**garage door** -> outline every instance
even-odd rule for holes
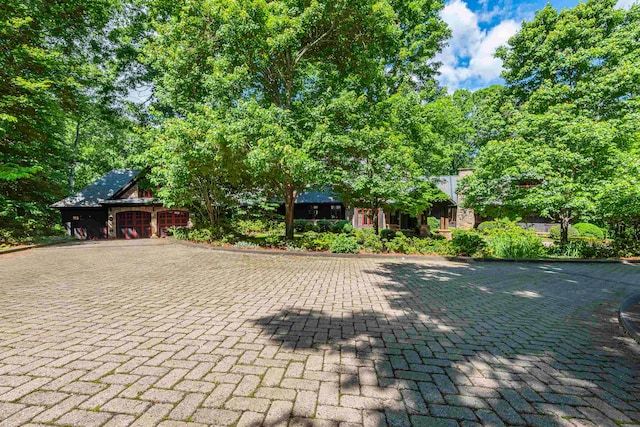
[[[145,238],[151,237],[151,213],[138,211],[127,211],[125,212],[121,212],[116,214],[117,237],[126,239]]]
[[[184,211],[163,211],[158,213],[158,225],[159,235],[162,237],[166,236],[168,228],[173,226],[178,227],[186,227],[188,224],[188,212]]]

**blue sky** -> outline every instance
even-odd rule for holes
[[[449,44],[437,58],[443,64],[440,69],[439,82],[452,91],[461,88],[474,90],[502,82],[499,76],[502,68],[502,62],[492,56],[496,48],[506,43],[509,38],[517,32],[523,20],[530,20],[535,16],[535,11],[541,9],[548,3],[558,9],[575,7],[580,0],[447,0],[441,14],[443,19],[450,27],[452,34]],[[628,7],[634,0],[620,0],[618,6]]]

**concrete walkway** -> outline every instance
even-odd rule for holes
[[[220,252],[158,240],[90,242],[37,249],[0,256],[0,427],[25,424],[89,426],[278,425],[484,425],[611,426],[640,423],[639,345],[623,333],[617,322],[617,309],[622,299],[640,291],[640,266],[615,264],[580,264],[456,263],[414,259],[297,257]]]

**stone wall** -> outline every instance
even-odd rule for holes
[[[461,229],[473,229],[476,224],[476,218],[475,213],[473,209],[463,207],[465,197],[463,193],[458,193],[458,205],[456,217],[456,228]],[[472,169],[460,169],[458,174],[459,180],[466,176],[472,175],[473,171]]]

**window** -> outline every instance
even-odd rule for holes
[[[370,209],[357,209],[356,211],[357,225],[362,227],[371,226],[373,225],[372,218],[372,210]]]
[[[152,196],[151,189],[145,189],[139,188],[138,191],[138,197],[141,198],[151,198]]]
[[[330,212],[330,218],[333,219],[338,219],[342,218],[342,213],[341,215],[342,207],[341,205],[331,205]]]

